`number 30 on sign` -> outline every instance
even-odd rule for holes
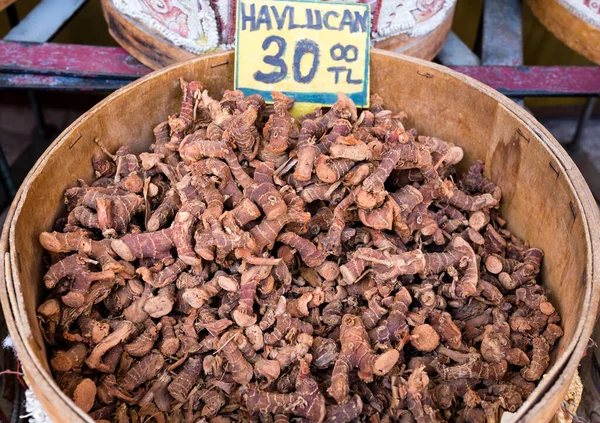
[[[235,86],[247,95],[259,93],[271,102],[271,91],[280,91],[300,102],[330,105],[336,101],[338,92],[344,92],[360,107],[368,106],[369,86],[370,9],[368,4],[320,2],[315,1],[245,0],[239,0],[237,5]]]

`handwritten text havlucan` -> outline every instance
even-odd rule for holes
[[[300,102],[328,105],[335,103],[338,91],[344,92],[359,106],[367,106],[369,95],[369,57],[370,12],[368,4],[298,1],[261,0],[242,0],[238,2],[237,17],[236,64],[235,86],[247,95],[258,93],[271,100],[270,91],[280,91]]]

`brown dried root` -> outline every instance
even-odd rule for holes
[[[198,357],[189,357],[183,365],[183,368],[174,378],[167,388],[170,395],[178,402],[186,402],[187,397],[199,378],[202,370],[202,360]]]
[[[435,365],[436,370],[441,378],[445,380],[472,379],[479,379],[500,380],[505,374],[507,370],[507,360],[502,360],[496,363],[488,363],[478,360],[476,361],[449,367],[438,364]]]
[[[336,405],[327,405],[325,422],[334,423],[348,423],[353,421],[359,417],[363,410],[363,403],[359,395],[354,395],[353,397],[342,404]]]
[[[524,262],[516,267],[516,268],[510,275],[506,272],[500,273],[498,279],[504,289],[511,290],[517,288],[530,280],[534,279],[539,274],[540,270],[541,261],[543,257],[543,252],[536,248],[531,248],[524,252]]]
[[[159,336],[160,326],[153,323],[152,320],[147,320],[145,324],[146,326],[144,332],[133,341],[125,346],[125,351],[130,355],[134,357],[142,357],[148,354],[152,349]]]
[[[218,346],[228,363],[228,369],[234,381],[242,385],[247,385],[253,377],[253,367],[243,356],[236,343],[232,342],[238,333],[231,331],[226,333],[220,338]]]
[[[171,217],[172,218],[181,206],[179,196],[175,190],[170,190],[166,194],[162,202],[152,214],[147,223],[146,227],[148,231],[156,231],[165,226]]]
[[[159,349],[163,356],[168,357],[176,354],[179,349],[180,344],[180,340],[175,334],[174,326],[176,322],[174,318],[165,316],[161,318],[160,322],[161,326],[161,335],[162,339],[160,343]]]
[[[410,294],[405,288],[401,288],[395,296],[392,304],[390,313],[382,325],[376,327],[369,332],[369,336],[372,342],[397,342],[399,341],[404,343],[408,342],[408,327],[406,319],[408,308],[412,301]]]
[[[118,323],[111,333],[95,346],[85,360],[86,365],[91,368],[97,368],[102,365],[102,357],[109,351],[119,344],[124,342],[134,333],[135,329],[134,325],[130,322],[126,321],[118,322]]]
[[[87,350],[84,344],[76,344],[68,350],[64,351],[58,351],[54,356],[51,361],[51,365],[53,369],[57,371],[66,372],[82,365],[87,355]]]
[[[294,100],[278,92],[272,92],[272,97],[274,101],[274,113],[269,118],[263,129],[263,136],[267,144],[265,148],[271,152],[278,153],[286,151],[289,145],[290,138],[297,138],[299,134],[299,130],[296,126],[295,120],[288,110],[292,107]]]
[[[162,355],[158,353],[151,353],[131,367],[131,368],[122,378],[119,383],[120,388],[127,392],[131,392],[140,385],[156,377],[159,372],[162,368],[164,364],[164,359]]]
[[[203,90],[203,87],[201,83],[197,81],[192,81],[187,83],[182,78],[180,82],[182,86],[183,95],[180,112],[177,118],[171,119],[169,121],[169,126],[173,132],[185,132],[193,122],[195,111],[195,105],[200,97]]]
[[[44,282],[47,288],[52,288],[62,279],[68,277],[73,280],[70,291],[62,297],[63,303],[69,307],[76,308],[84,304],[86,293],[94,281],[105,279],[109,279],[115,276],[113,271],[91,272],[88,268],[88,260],[78,254],[74,254],[67,257],[50,267],[44,278]]]
[[[141,276],[143,280],[155,288],[162,288],[174,282],[183,271],[187,268],[187,264],[178,258],[174,263],[158,271],[153,271],[144,266],[137,269],[137,273]]]
[[[440,338],[437,332],[428,324],[422,324],[417,326],[412,330],[410,338],[410,342],[417,350],[425,352],[430,352],[436,349],[440,342]]]
[[[301,361],[300,368],[296,381],[296,391],[292,394],[282,394],[262,391],[255,385],[250,385],[243,391],[246,397],[246,406],[250,412],[255,412],[280,413],[286,415],[293,415],[303,417],[313,422],[318,423],[323,422],[326,414],[325,399],[323,395],[319,392],[319,388],[316,382],[310,375],[309,365],[305,361]]]
[[[76,405],[80,408],[86,413],[90,411],[93,407],[96,395],[97,389],[94,381],[88,378],[85,378],[78,384],[73,393],[73,399]]]
[[[531,362],[521,370],[521,376],[526,380],[531,381],[535,381],[539,380],[548,367],[550,362],[550,355],[549,357],[550,346],[549,342],[542,336],[538,336],[533,339],[531,343],[533,348],[531,354]]]
[[[160,260],[171,256],[170,251],[174,244],[172,238],[173,234],[171,229],[165,229],[160,231],[148,233],[136,233],[128,234],[119,239],[112,240],[111,247],[120,257],[127,261],[133,261],[136,259],[149,258]]]
[[[110,247],[110,243],[108,240],[98,241],[89,238],[87,233],[79,231],[66,233],[54,232],[42,232],[38,238],[43,247],[49,251],[57,253],[67,253],[76,251],[83,255],[96,259],[100,264],[103,271],[112,271],[116,273],[124,270],[124,265],[115,259],[115,254]]]
[[[176,214],[172,228],[172,238],[178,254],[178,258],[186,264],[192,266],[197,266],[201,264],[201,259],[197,257],[193,247],[193,233],[194,225],[198,219],[202,216],[205,210],[204,204],[198,200],[185,202],[181,208]]]
[[[486,326],[481,345],[481,352],[484,360],[491,363],[496,363],[505,360],[512,364],[519,366],[524,366],[529,365],[530,361],[526,353],[518,348],[512,348],[510,338],[510,328],[507,322]]]
[[[249,160],[253,160],[256,156],[260,137],[257,129],[255,125],[259,114],[262,108],[262,104],[249,104],[248,109],[242,113],[233,117],[229,126],[230,142],[237,147],[244,157]],[[223,137],[228,137],[225,133]]]
[[[253,326],[256,322],[257,318],[253,311],[254,298],[256,294],[256,290],[258,283],[267,278],[271,272],[272,266],[252,266],[242,274],[240,289],[239,305],[232,313],[233,318],[239,326],[244,327]]]
[[[308,240],[290,232],[286,232],[278,236],[277,240],[297,250],[305,264],[310,267],[316,267],[320,265],[325,261],[327,255],[323,250],[318,250],[316,246]]]
[[[406,400],[407,406],[414,418],[419,423],[433,423],[443,421],[435,410],[431,406],[433,402],[430,397],[428,391],[429,379],[422,366],[414,370],[409,377],[406,387]]]
[[[355,367],[359,368],[359,375],[362,379],[369,380],[375,375],[383,375],[389,372],[399,359],[399,354],[397,350],[391,349],[382,354],[374,354],[371,349],[368,335],[360,318],[350,315],[345,315],[342,319],[342,324],[340,334],[341,352],[334,366],[331,383],[328,393],[340,404],[344,402],[348,396],[349,392],[348,374]]]
[[[195,308],[200,308],[221,291],[221,287],[219,286],[218,279],[222,274],[218,274],[210,280],[199,286],[195,286],[188,288],[183,292],[182,297],[189,305]]]

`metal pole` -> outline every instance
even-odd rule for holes
[[[32,109],[33,114],[36,122],[36,128],[39,134],[45,139],[48,130],[42,110],[38,100],[36,92],[32,90],[27,91],[29,97]]]
[[[2,147],[0,144],[0,177],[1,183],[6,193],[10,200],[16,195],[16,187],[10,171],[10,167],[7,160]],[[11,28],[15,26],[19,23],[19,20],[16,8],[14,4],[12,4],[5,9],[8,17],[9,24]]]
[[[596,102],[596,97],[588,97],[581,113],[578,120],[576,130],[571,142],[567,145],[570,151],[574,150],[578,147],[578,143],[585,129],[585,127],[590,118]]]
[[[16,26],[19,22],[19,20],[15,4],[12,4],[5,9],[6,11],[9,22],[10,27],[12,28]]]
[[[3,150],[4,149],[0,148],[0,178],[2,182],[2,185],[10,199],[14,198],[16,191],[16,187],[14,181],[10,172],[10,168]]]
[[[483,18],[482,49],[481,61],[484,66],[489,65],[518,66],[523,65],[523,43],[522,20],[521,4],[519,0],[484,0]],[[519,105],[524,106],[524,98],[511,98]]]

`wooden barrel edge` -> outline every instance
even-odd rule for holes
[[[573,50],[595,63],[600,65],[600,29],[584,21],[576,16],[557,0],[526,0],[527,4],[534,14],[543,25],[558,38]]]
[[[582,306],[586,312],[581,315],[598,316],[600,292],[600,269],[594,265],[600,255],[600,211],[585,179],[573,161],[550,132],[532,115],[524,109],[518,106],[509,98],[478,81],[474,79],[475,83],[484,87],[491,92],[495,92],[500,97],[498,102],[513,104],[510,110],[529,127],[535,127],[537,136],[545,147],[549,149],[559,163],[562,173],[568,175],[568,181],[572,188],[572,192],[577,193],[573,206],[577,211],[581,213],[588,241],[587,262],[586,266],[587,272],[583,277],[586,281],[586,292]],[[549,421],[553,413],[549,414],[547,407],[551,399],[563,398],[586,350],[597,319],[581,320],[577,328],[579,335],[570,342],[569,347],[560,359],[556,361],[538,382],[536,389],[519,409],[509,423],[520,422],[537,423],[541,421]],[[575,355],[578,359],[572,360]],[[432,66],[442,66],[436,64]]]
[[[101,0],[104,16],[108,26],[109,32],[118,43],[122,47],[130,54],[142,63],[152,69],[159,69],[172,64],[189,60],[198,57],[194,54],[184,49],[176,46],[170,42],[160,34],[147,27],[138,24],[130,18],[120,13],[114,6],[111,0]]]
[[[157,32],[138,23],[118,11],[110,0],[101,0],[104,16],[107,23],[109,32],[119,45],[143,64],[155,70],[177,63],[192,59],[198,56],[182,48],[176,46]],[[407,34],[401,34],[379,41],[375,42],[375,47],[431,61],[441,51],[451,29],[456,5],[454,5],[445,18],[433,31],[413,38],[408,37]]]
[[[456,5],[454,5],[445,18],[433,31],[414,38],[410,38],[405,34],[400,34],[381,41],[375,42],[375,48],[382,49],[430,61],[437,56],[443,47],[451,30]]]
[[[582,181],[570,181],[574,183],[573,190],[587,190],[589,195],[576,197],[583,202],[580,208],[583,212],[583,219],[591,224],[587,226],[589,243],[588,248],[588,263],[586,267],[589,273],[584,276],[593,283],[587,286],[588,290],[583,303],[589,306],[588,314],[597,318],[585,320],[581,326],[580,335],[570,356],[566,358],[564,366],[560,372],[551,381],[547,381],[548,388],[526,412],[517,415],[523,419],[513,420],[518,422],[535,423],[539,421],[539,416],[546,413],[545,407],[550,398],[564,397],[567,393],[572,380],[580,365],[582,358],[589,347],[592,334],[596,325],[599,306],[598,298],[600,297],[600,279],[597,267],[594,276],[593,263],[598,261],[600,254],[600,213],[587,184],[583,181],[583,185],[576,183]],[[573,167],[575,171],[583,178],[577,167]],[[572,361],[571,357],[579,357]],[[549,132],[544,128],[544,132]]]
[[[12,4],[16,2],[16,0],[0,0],[0,11],[2,11]]]

